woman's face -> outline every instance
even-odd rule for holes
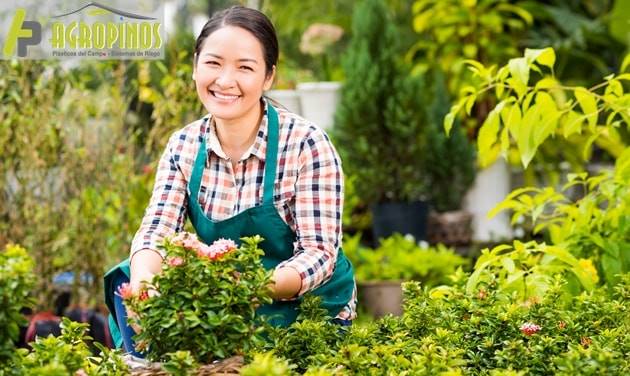
[[[242,120],[250,120],[257,119],[260,113],[259,102],[264,90],[268,90],[271,86],[275,70],[267,77],[262,45],[256,37],[243,28],[232,26],[226,26],[212,32],[203,43],[193,73],[198,95],[208,112],[218,119],[233,123]]]

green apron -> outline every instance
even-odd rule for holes
[[[229,238],[240,244],[240,238],[259,234],[265,240],[258,245],[265,253],[262,259],[264,267],[268,270],[274,269],[278,264],[292,257],[294,249],[293,245],[297,235],[283,220],[277,211],[273,201],[273,194],[277,163],[279,125],[277,111],[269,104],[267,108],[268,125],[267,148],[265,162],[263,200],[262,204],[246,210],[230,218],[220,221],[213,221],[206,216],[198,201],[199,190],[207,156],[205,136],[203,138],[195,162],[189,185],[188,216],[200,239],[209,244],[220,238]],[[351,299],[354,288],[354,278],[351,264],[340,248],[333,274],[328,281],[310,293],[322,298],[322,307],[327,309],[331,317],[335,317]],[[297,309],[301,299],[289,301],[276,301],[258,308],[257,315],[264,315],[273,326],[287,326],[294,322],[298,313]],[[114,294],[116,286],[112,285],[118,272],[130,276],[128,258],[108,272],[105,276],[105,300],[110,312],[114,312]],[[109,321],[113,339],[117,347],[121,347],[122,339],[116,322],[110,313]]]

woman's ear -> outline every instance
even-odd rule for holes
[[[264,91],[270,90],[273,84],[276,72],[276,66],[274,65],[271,72],[267,77],[265,80],[264,86],[263,87]]]

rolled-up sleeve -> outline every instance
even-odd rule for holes
[[[318,287],[329,279],[333,274],[342,234],[343,178],[341,163],[337,153],[327,135],[319,129],[315,129],[304,141],[299,156],[299,170],[296,184],[295,207],[295,221],[297,238],[293,257],[281,263],[278,267],[291,267],[300,273],[302,281],[302,286],[298,296]]]
[[[186,219],[187,193],[187,181],[178,165],[179,155],[175,154],[176,144],[182,142],[182,135],[178,132],[171,137],[165,150],[160,159],[156,175],[155,182],[149,204],[146,210],[140,227],[133,238],[130,257],[140,250],[147,249],[158,251],[164,257],[163,252],[159,250],[158,245],[165,237],[182,230]]]

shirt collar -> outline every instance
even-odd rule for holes
[[[243,160],[249,158],[250,155],[253,155],[264,162],[266,154],[268,126],[267,109],[267,100],[263,98],[262,103],[264,107],[264,111],[261,123],[260,124],[254,142],[241,158]],[[213,152],[221,158],[228,159],[228,158],[222,148],[216,132],[216,124],[213,117],[210,114],[206,119],[208,126],[206,133],[207,147],[207,152]]]

